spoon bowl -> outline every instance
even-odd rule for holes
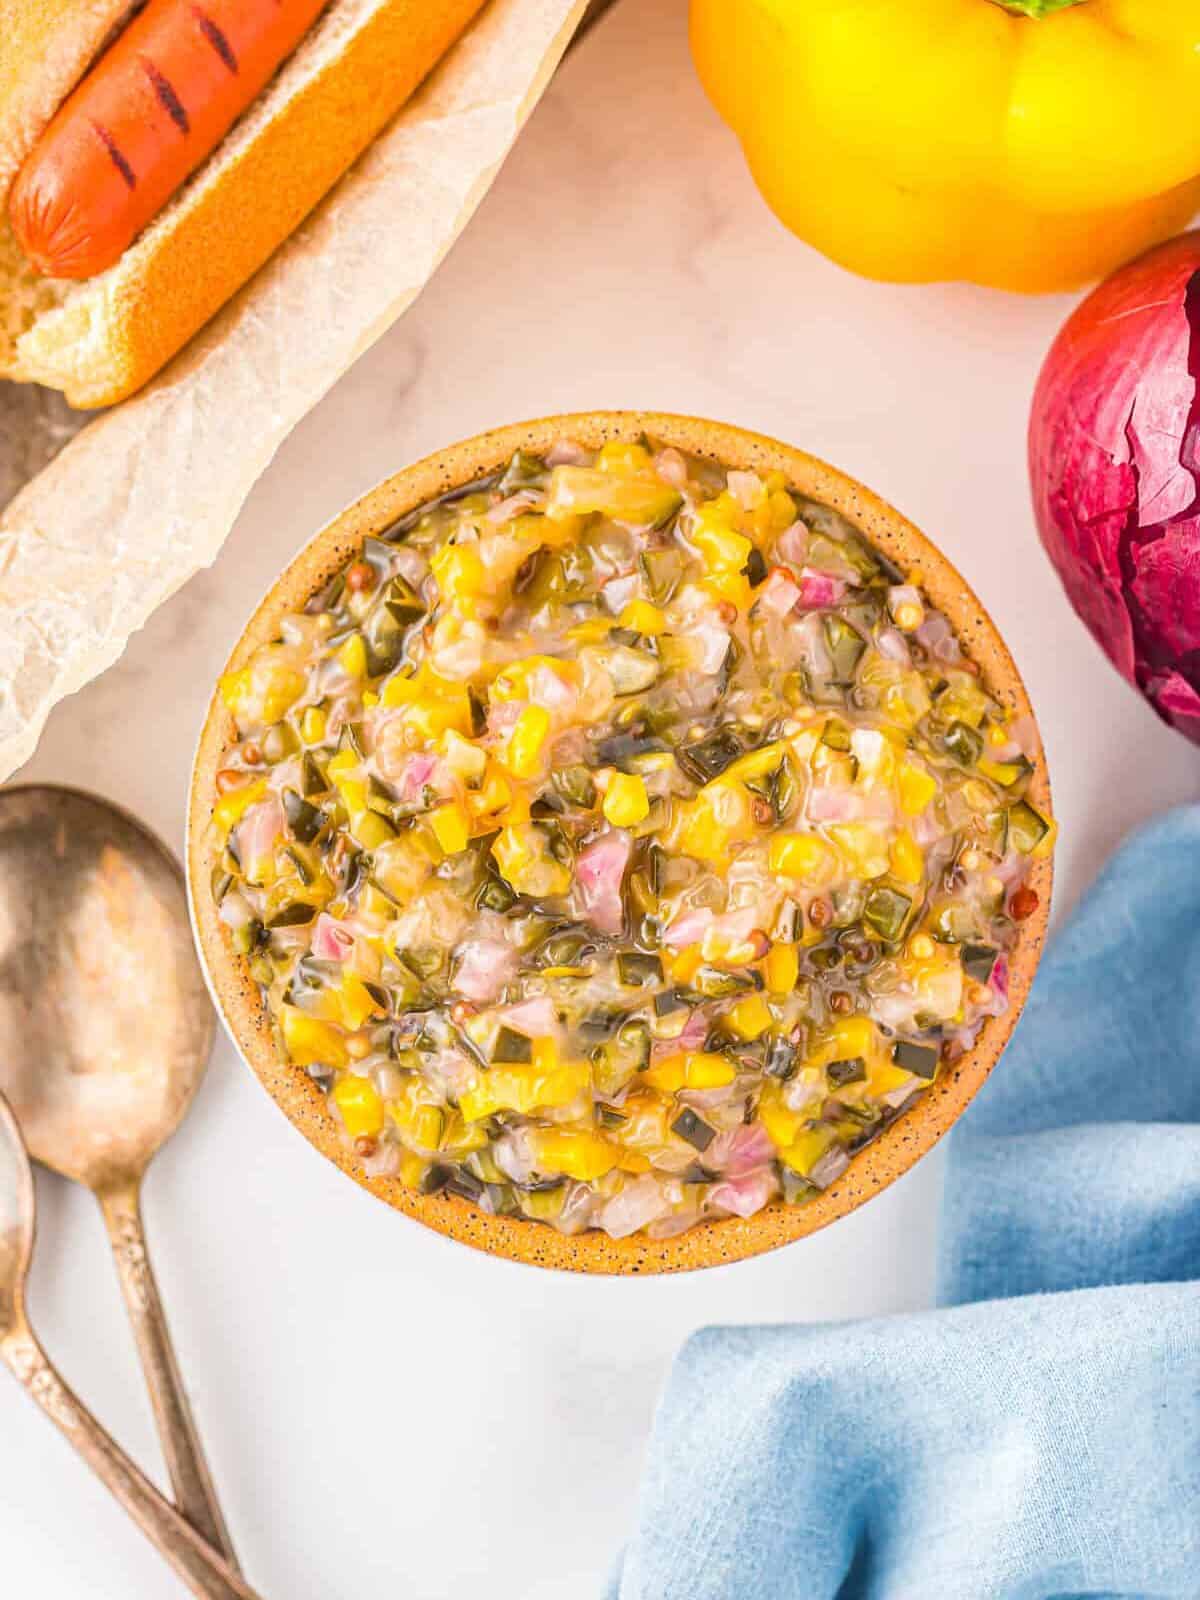
[[[95,1191],[143,1174],[151,1158],[182,1122],[211,1052],[214,1018],[192,943],[179,867],[158,840],[132,817],[96,797],[63,788],[29,785],[0,791],[0,1079],[34,1159]]]
[[[132,816],[96,796],[57,786],[21,786],[0,790],[0,1093],[7,1095],[31,1156],[93,1192],[101,1205],[178,1506],[199,1534],[233,1562],[232,1545],[216,1499],[177,1364],[145,1243],[139,1187],[151,1158],[178,1127],[196,1092],[211,1050],[215,1020],[193,945],[181,868],[161,842]]]
[[[0,1094],[0,1343],[24,1323],[24,1285],[31,1261],[34,1237],[35,1200],[31,1168],[23,1150],[20,1134],[11,1111]]]

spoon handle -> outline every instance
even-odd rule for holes
[[[208,1468],[182,1380],[147,1247],[141,1213],[139,1183],[135,1181],[113,1186],[98,1195],[135,1339],[176,1504],[181,1514],[210,1546],[221,1552],[236,1571],[238,1564]]]
[[[70,1390],[51,1365],[22,1317],[0,1341],[0,1355],[17,1379],[149,1537],[189,1589],[199,1600],[260,1600],[241,1577],[213,1552],[175,1509],[155,1489]]]

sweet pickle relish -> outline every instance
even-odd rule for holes
[[[673,1234],[705,1218],[751,1215],[774,1199],[800,1203],[823,1188],[1007,1006],[1007,951],[1038,898],[1025,881],[1032,858],[1050,848],[1053,824],[1025,798],[1037,749],[1033,728],[1006,714],[929,600],[836,513],[791,491],[782,477],[732,471],[648,443],[516,455],[504,471],[420,508],[374,539],[220,689],[238,732],[218,774],[213,824],[222,851],[212,887],[227,931],[262,987],[281,1053],[315,1080],[367,1171],[574,1232]]]

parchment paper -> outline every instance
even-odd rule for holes
[[[253,484],[291,429],[352,363],[413,301],[478,205],[571,38],[586,0],[493,0],[377,142],[265,268],[144,392],[74,431],[78,421],[57,395],[0,385],[0,506],[18,482],[37,472],[0,515],[0,780],[9,776],[32,752],[51,707],[117,660],[131,634],[192,574],[215,558]]]

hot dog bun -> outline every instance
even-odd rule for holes
[[[24,257],[8,223],[8,193],[24,159],[128,9],[109,0],[0,0],[0,35],[5,43],[0,83],[0,376],[60,388],[75,407],[102,406],[121,400],[146,383],[265,261],[374,138],[482,6],[485,0],[333,0],[297,50],[214,152],[111,268],[81,284],[39,277]]]

